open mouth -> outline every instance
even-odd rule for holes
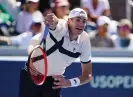
[[[81,31],[84,29],[78,28],[76,28],[76,30]]]

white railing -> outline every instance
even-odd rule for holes
[[[131,0],[126,0],[126,15],[127,19],[131,20],[132,14],[133,1]]]

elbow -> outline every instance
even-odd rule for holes
[[[89,74],[87,77],[87,82],[90,82],[92,79],[92,74]]]
[[[89,79],[89,83],[92,79],[92,74],[90,74],[88,75]]]
[[[92,79],[92,74],[87,75],[89,74],[85,75],[84,76],[84,80],[82,80],[83,82],[83,84],[85,84],[89,83]]]

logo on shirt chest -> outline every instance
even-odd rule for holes
[[[73,50],[73,52],[77,49],[74,47]]]

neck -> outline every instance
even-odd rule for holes
[[[71,41],[76,40],[78,37],[78,35],[75,35],[71,32],[69,32],[69,36]]]
[[[73,30],[71,29],[70,28],[70,27],[68,27],[69,31],[69,36],[71,41],[75,40],[79,37],[77,36],[79,35],[73,34]]]

